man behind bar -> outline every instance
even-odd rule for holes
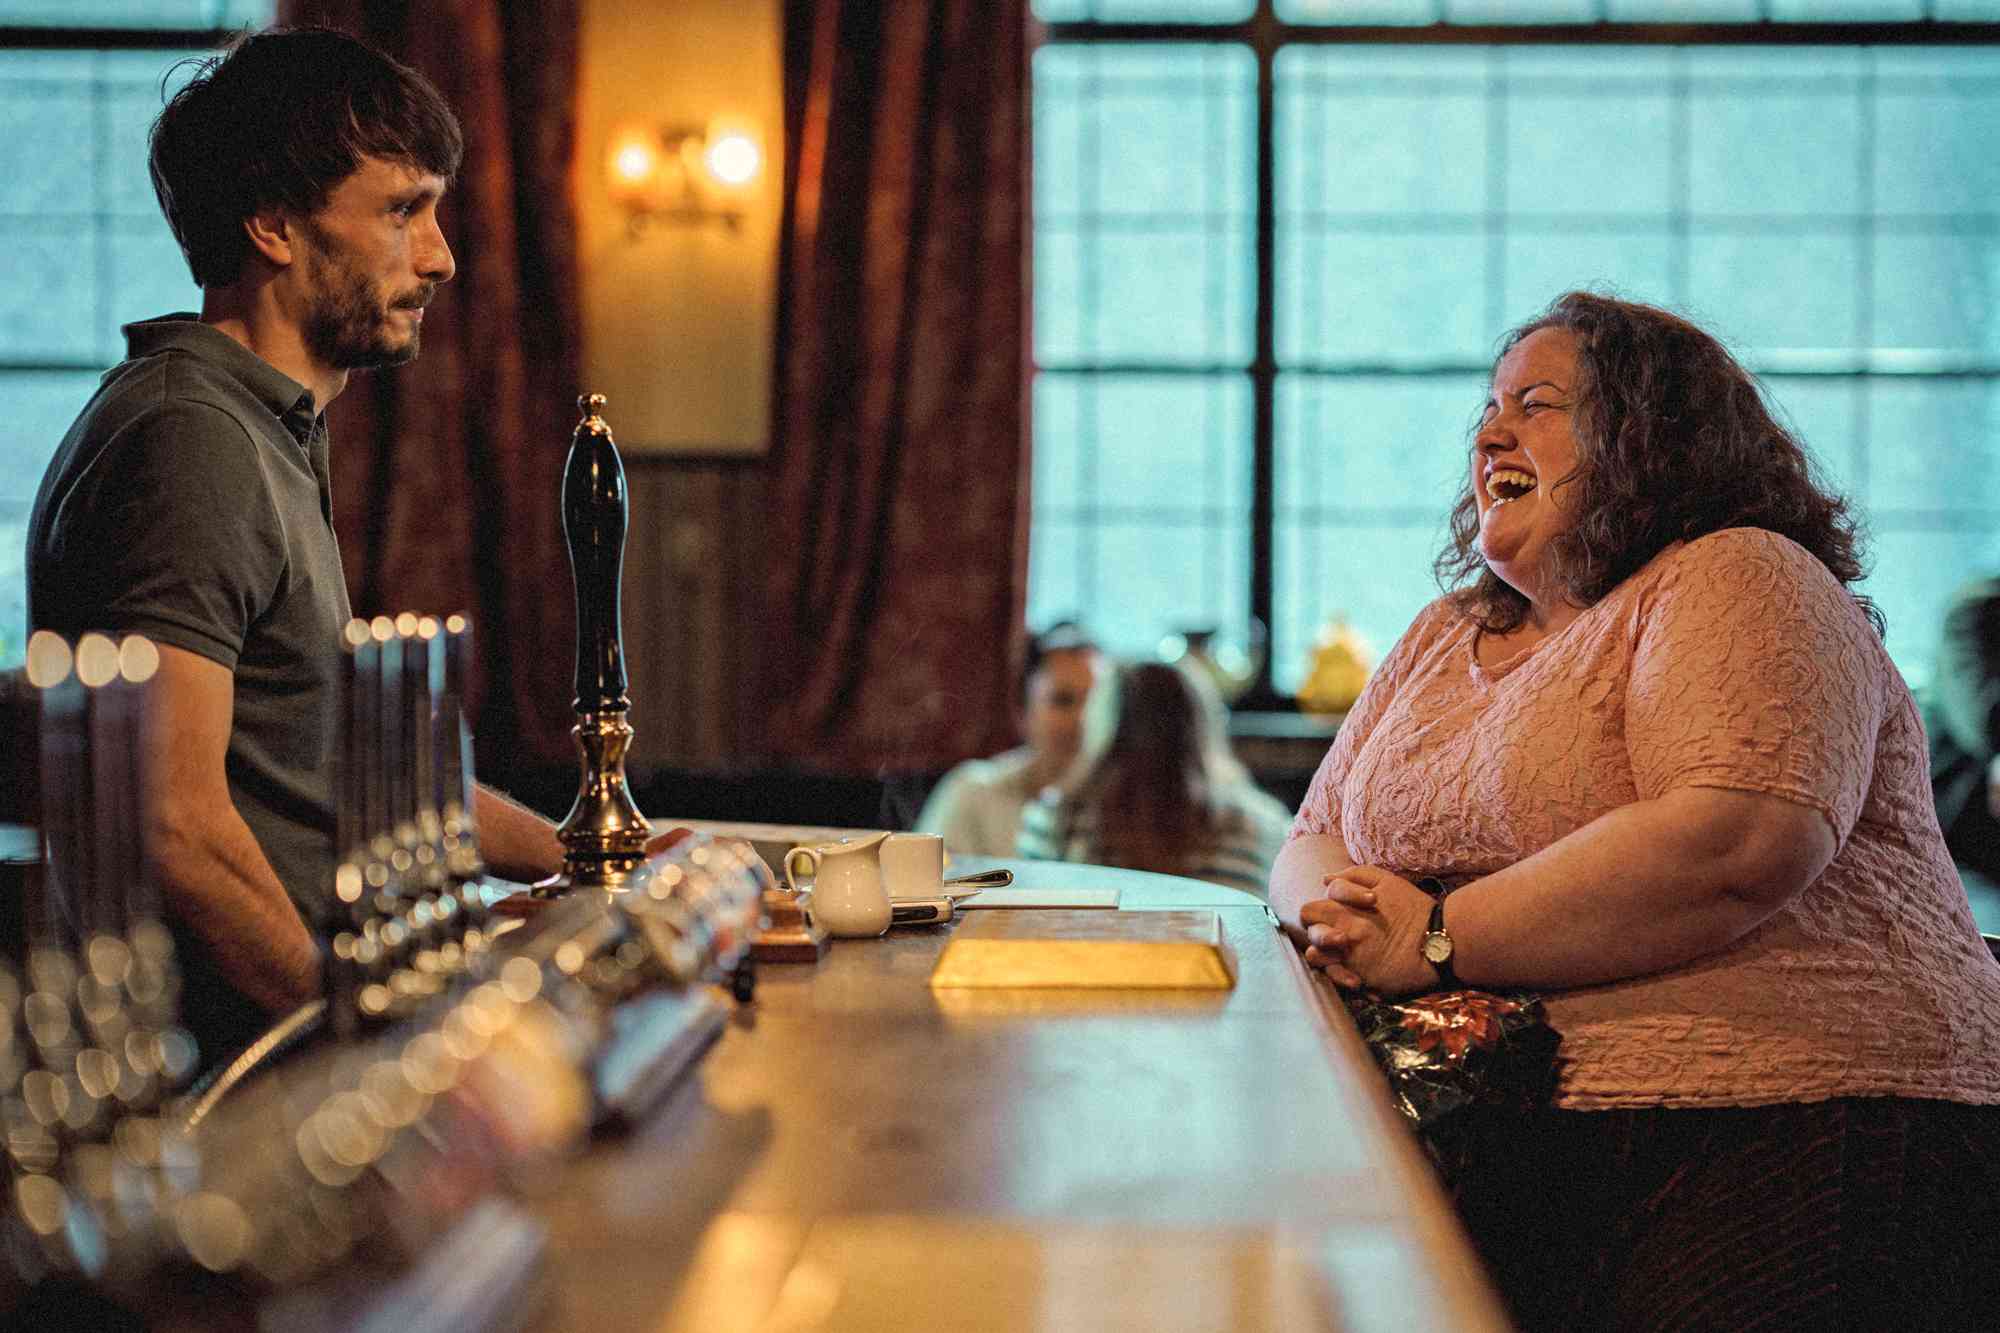
[[[300,29],[252,35],[210,62],[167,104],[151,132],[151,170],[157,196],[203,294],[202,310],[127,325],[128,358],[108,373],[57,451],[34,502],[27,555],[31,624],[73,637],[92,629],[145,634],[161,644],[151,759],[157,782],[147,821],[150,860],[183,947],[186,1016],[209,1062],[226,1056],[317,992],[320,960],[312,929],[330,920],[333,847],[332,777],[338,632],[351,614],[331,515],[326,409],[356,370],[401,364],[417,356],[424,308],[455,270],[437,212],[463,152],[458,122],[435,88],[415,72],[340,33]],[[562,852],[549,823],[483,789],[476,802],[484,855],[501,874],[528,880],[559,867]]]

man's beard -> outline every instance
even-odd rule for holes
[[[340,370],[370,369],[404,364],[418,357],[421,325],[414,326],[405,339],[396,341],[390,327],[391,311],[426,304],[435,288],[430,283],[386,305],[375,293],[372,283],[348,261],[334,237],[316,227],[307,227],[312,244],[305,251],[306,272],[314,290],[302,329],[307,347],[323,363]]]

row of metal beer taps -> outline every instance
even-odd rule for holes
[[[523,1167],[569,1150],[592,1124],[636,1119],[719,1032],[729,1004],[715,984],[740,980],[767,875],[748,848],[695,835],[645,862],[619,894],[595,888],[545,903],[523,924],[492,910],[517,888],[488,879],[478,845],[472,751],[463,703],[471,630],[462,617],[402,616],[351,622],[342,633],[334,813],[337,859],[324,926],[326,993],[191,1089],[198,1051],[180,1023],[180,967],[145,856],[145,707],[159,651],[143,638],[35,636],[27,674],[39,693],[44,882],[27,907],[28,947],[17,965],[0,959],[0,1128],[11,1191],[0,1238],[0,1306],[46,1276],[81,1278],[140,1304],[162,1270],[208,1268],[267,1304],[330,1277],[364,1250],[384,1272],[410,1269]]]
[[[143,855],[145,689],[159,667],[158,648],[145,638],[87,634],[75,644],[43,631],[30,640],[25,669],[38,701],[40,819],[47,855],[22,905],[24,950],[20,960],[0,960],[0,1118],[11,1188],[5,1221],[12,1272],[0,1268],[0,1289],[47,1272],[99,1276],[141,1268],[171,1227],[174,1209],[194,1185],[191,1153],[175,1114],[176,1102],[197,1062],[196,1045],[180,1024],[180,968]]]
[[[39,693],[45,884],[28,908],[28,946],[18,970],[0,961],[0,1126],[10,1194],[0,1233],[0,1318],[25,1288],[51,1276],[84,1279],[136,1310],[183,1286],[173,1275],[208,1269],[271,1326],[444,1326],[465,1298],[489,1312],[505,1304],[507,1272],[532,1275],[537,1226],[506,1222],[510,1181],[574,1147],[590,1128],[638,1119],[704,1053],[732,1006],[749,998],[749,953],[771,877],[748,846],[695,834],[653,854],[622,774],[628,723],[616,604],[625,504],[615,445],[589,397],[565,474],[564,513],[579,596],[577,735],[583,762],[578,803],[563,827],[565,872],[530,895],[488,877],[480,852],[467,694],[472,630],[463,617],[409,614],[349,622],[340,634],[333,818],[335,867],[314,926],[324,941],[324,992],[190,1088],[198,1053],[180,1022],[180,965],[146,858],[144,707],[159,651],[141,638],[33,636],[27,674]],[[400,1316],[381,1304],[386,1279],[411,1280],[437,1274]],[[524,1246],[519,1263],[493,1263],[498,1245]],[[465,1265],[482,1263],[492,1280],[467,1286]]]
[[[326,969],[328,1019],[338,1036],[352,1038],[366,1026],[409,1016],[490,943],[492,900],[476,838],[473,753],[464,708],[471,628],[462,615],[439,618],[407,613],[352,621],[343,630],[336,791],[336,870]]]

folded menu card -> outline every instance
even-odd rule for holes
[[[987,912],[966,920],[948,943],[929,982],[934,989],[989,988],[1228,989],[1235,984],[1236,962],[1213,911],[1140,911],[1049,910],[1030,912]]]
[[[956,901],[958,911],[990,909],[1114,909],[1119,906],[1119,890],[1114,888],[1008,887],[985,889]]]

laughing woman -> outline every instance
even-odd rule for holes
[[[1450,1183],[1467,1225],[1522,1325],[1533,1328],[1986,1326],[1991,1276],[2000,1264],[2000,968],[1981,943],[1930,804],[1924,736],[1910,695],[1882,647],[1878,613],[1850,588],[1863,572],[1847,506],[1814,483],[1803,448],[1769,412],[1754,381],[1711,336],[1663,310],[1573,292],[1505,340],[1438,572],[1453,591],[1421,613],[1371,681],[1317,774],[1272,877],[1271,904],[1332,982],[1394,996],[1459,986],[1540,989],[1563,1043],[1555,1108],[1484,1127],[1480,1165]],[[1426,875],[1454,887],[1436,901],[1411,882]]]

